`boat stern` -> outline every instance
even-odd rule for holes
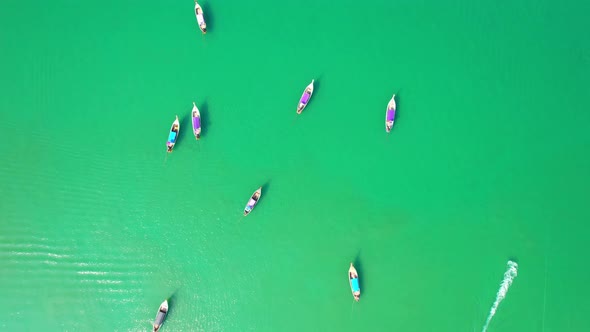
[[[387,123],[386,121],[385,128],[385,129],[388,134],[391,130],[393,126],[394,122],[392,121],[388,121]]]
[[[358,302],[360,301],[360,292],[355,292],[353,295],[355,301]]]

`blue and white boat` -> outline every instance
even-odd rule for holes
[[[178,138],[180,125],[179,124],[179,120],[177,115],[176,118],[171,127],[168,139],[166,144],[167,146],[167,152],[172,152]]]
[[[353,265],[351,261],[350,266],[348,273],[348,276],[352,294],[354,299],[358,302],[360,299],[361,291],[360,293],[360,288],[359,277],[357,272]]]

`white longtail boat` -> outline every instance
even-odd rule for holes
[[[195,1],[195,9],[194,7],[196,17],[199,27],[203,34],[206,34],[207,30],[206,22],[205,21],[202,8],[201,7],[198,3],[199,2]]]
[[[247,216],[254,208],[258,202],[261,196],[262,191],[262,187],[260,187],[253,193],[244,210],[244,216]]]

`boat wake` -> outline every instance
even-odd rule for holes
[[[504,273],[504,277],[500,285],[500,288],[497,293],[496,299],[492,306],[483,328],[481,332],[486,332],[491,321],[497,310],[500,303],[505,297],[507,293],[510,286],[517,275],[517,270],[518,266],[516,262],[512,261],[508,261],[507,265],[508,267],[507,271]]]

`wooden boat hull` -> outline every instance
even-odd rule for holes
[[[193,132],[195,136],[195,137],[198,141],[200,139],[201,131],[201,118],[200,113],[194,102],[193,101],[192,118]]]
[[[262,191],[262,187],[260,187],[253,193],[245,208],[244,209],[244,216],[247,216],[254,208],[257,204],[260,199]]]
[[[178,138],[180,126],[178,116],[176,116],[176,118],[171,127],[169,135],[167,142],[167,152],[172,152]]]
[[[350,265],[348,273],[349,283],[351,288],[351,292],[353,296],[354,300],[358,302],[360,299],[361,291],[360,293],[360,288],[359,277],[357,272],[353,265],[353,263],[350,263]]]
[[[160,306],[157,314],[153,324],[153,332],[158,332],[162,325],[167,315],[168,309],[168,302],[166,299]]]
[[[312,81],[305,89],[302,95],[298,104],[297,110],[297,114],[301,114],[309,102],[313,94],[314,88],[314,80],[312,80]]]
[[[395,93],[389,102],[386,109],[385,122],[385,129],[388,134],[391,130],[394,124],[396,108],[395,95]]]
[[[204,16],[203,11],[200,5],[195,1],[195,6],[194,11],[195,9],[195,14],[199,27],[203,34],[206,34],[207,32],[207,28],[206,23],[204,19]]]

